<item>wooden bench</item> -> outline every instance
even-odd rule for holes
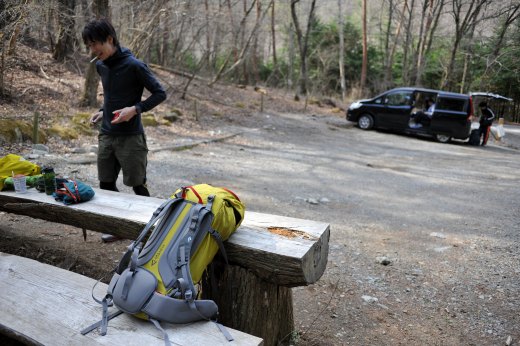
[[[282,340],[288,341],[288,337],[294,329],[291,287],[302,286],[316,282],[324,272],[327,262],[330,231],[328,224],[306,220],[246,211],[245,218],[241,226],[225,244],[230,264],[219,278],[217,296],[209,296],[219,304],[220,320],[226,326],[263,338],[266,345],[275,345]],[[25,215],[94,231],[113,234],[123,238],[134,239],[148,221],[154,211],[165,200],[157,198],[145,197],[96,189],[96,195],[91,201],[73,206],[66,206],[51,197],[30,188],[26,194],[17,194],[13,192],[0,191],[0,211]]]
[[[102,337],[96,330],[82,336],[79,331],[100,319],[100,305],[94,302],[91,296],[92,288],[96,281],[76,273],[25,258],[0,252],[0,291],[2,295],[0,302],[0,332],[26,344],[37,345],[164,345],[163,334],[153,326],[151,322],[145,321],[123,313],[109,322],[108,333]],[[263,345],[260,338],[232,329],[227,329],[234,338],[232,344],[228,341],[213,322],[202,321],[181,326],[162,322],[162,326],[168,334],[170,341],[173,345]],[[106,293],[106,285],[100,282],[93,293],[100,298]]]

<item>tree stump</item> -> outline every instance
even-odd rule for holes
[[[291,288],[282,286],[263,280],[249,270],[236,265],[227,265],[220,275],[213,273],[215,280],[205,283],[203,290],[204,294],[215,301],[219,308],[219,321],[226,326],[263,338],[266,346],[285,344],[289,343],[294,327],[292,293]]]

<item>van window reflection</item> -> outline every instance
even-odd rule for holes
[[[398,92],[396,93],[388,94],[385,99],[385,104],[389,106],[407,106],[412,105],[412,93],[410,92]]]
[[[439,110],[446,110],[458,112],[465,112],[466,106],[467,103],[465,99],[447,98],[441,98],[437,100],[436,109]]]

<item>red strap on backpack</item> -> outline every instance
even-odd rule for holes
[[[75,203],[79,203],[81,199],[80,197],[79,190],[77,184],[75,180],[70,181],[74,184],[74,191],[71,191],[66,184],[63,184],[67,192],[66,194],[73,199]]]
[[[198,193],[193,187],[194,186],[189,186],[187,187],[183,187],[182,190],[182,198],[186,198],[186,190],[191,190],[196,196],[198,198],[199,204],[203,204],[202,198],[201,197]]]
[[[193,186],[189,186],[185,187],[182,187],[182,192],[181,197],[185,199],[186,197],[186,190],[191,190],[197,197],[200,204],[203,204],[202,198],[201,197],[198,192],[197,192]],[[226,191],[232,195],[239,201],[240,201],[239,197],[233,192],[230,190],[222,187],[220,188]]]
[[[238,201],[240,201],[239,197],[233,192],[230,190],[226,188],[221,187],[223,188],[222,189],[228,192],[234,196]]]

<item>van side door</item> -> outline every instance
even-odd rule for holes
[[[433,134],[443,134],[455,138],[464,139],[468,137],[470,132],[471,122],[469,119],[469,110],[470,104],[469,97],[459,97],[451,95],[438,95],[432,116],[430,129]]]
[[[413,91],[395,91],[385,95],[384,102],[385,107],[381,109],[382,114],[379,114],[379,124],[384,127],[402,130],[407,129],[412,108],[413,100]]]

